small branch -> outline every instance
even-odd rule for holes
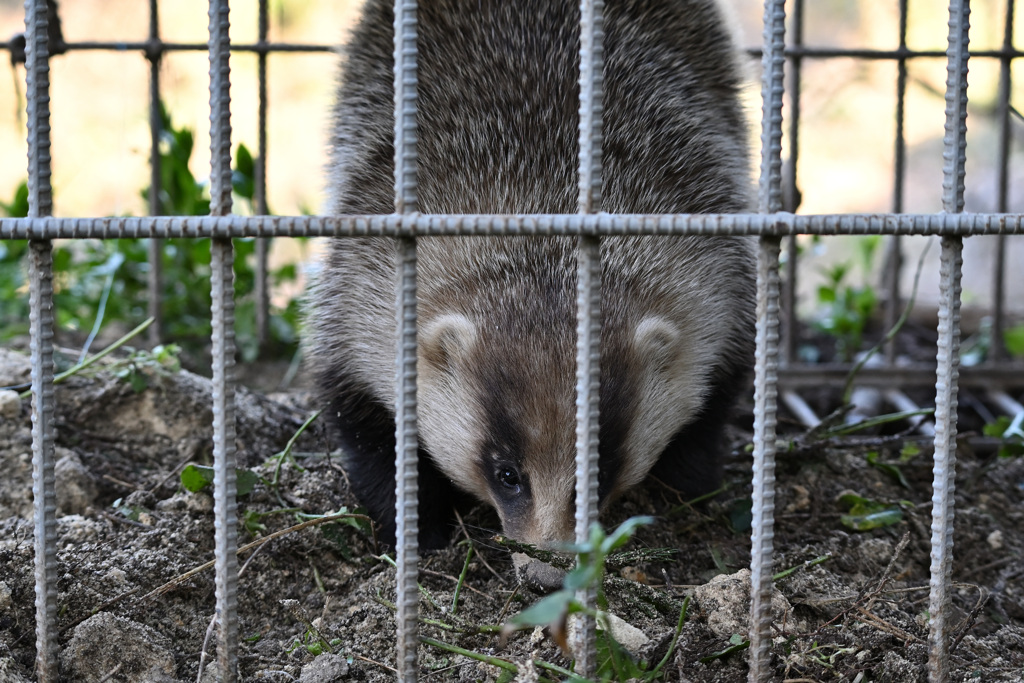
[[[99,353],[63,372],[56,375],[53,380],[53,384],[57,384],[90,366],[119,348],[148,328],[154,322],[154,318],[150,317],[145,321],[128,333]],[[23,392],[20,396],[21,399],[28,398],[31,394],[31,390]]]

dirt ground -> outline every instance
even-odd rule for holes
[[[211,456],[210,382],[193,374],[139,367],[145,389],[107,370],[71,378],[57,389],[58,620],[62,674],[69,681],[213,681],[214,640],[203,649],[214,606],[213,571],[202,571],[153,596],[151,592],[212,558],[213,520],[211,495],[185,491],[178,473],[188,463],[209,464]],[[921,451],[895,471],[876,464],[897,462],[915,436],[872,436],[810,442],[799,440],[779,453],[775,570],[796,569],[777,583],[773,654],[776,681],[917,681],[926,679],[931,456],[929,439],[916,439]],[[610,526],[634,514],[655,514],[657,521],[639,531],[630,549],[672,548],[669,560],[633,559],[611,567],[605,587],[609,612],[631,625],[615,632],[650,667],[669,653],[684,596],[691,596],[686,620],[661,672],[667,681],[746,681],[746,651],[723,654],[734,634],[745,635],[745,568],[749,557],[749,425],[740,420],[726,465],[727,491],[702,508],[687,507],[670,491],[651,485],[615,505],[604,522]],[[241,679],[275,681],[392,680],[394,572],[379,556],[366,530],[336,523],[309,526],[281,536],[240,557],[239,617]],[[952,681],[1024,681],[1024,462],[972,448],[966,438],[958,452]],[[421,562],[423,636],[515,663],[523,682],[559,676],[534,668],[535,660],[567,667],[567,658],[541,631],[516,633],[503,647],[490,630],[538,598],[516,579],[508,550],[491,539],[497,518],[483,510],[470,514],[451,547]],[[321,427],[315,424],[296,444],[294,462],[285,461],[273,487],[278,454],[311,412],[308,395],[263,395],[242,389],[238,396],[238,464],[263,478],[240,501],[240,545],[317,516],[354,506],[338,458],[329,458]],[[31,513],[30,404],[6,394],[0,409],[0,681],[31,681],[35,646]],[[420,648],[421,681],[513,680],[500,669],[431,644]],[[857,532],[843,525],[840,495],[852,492],[871,500],[899,505],[903,518],[893,525]],[[29,360],[19,353],[0,349],[0,387],[29,381]],[[455,611],[450,605],[471,544],[473,549]]]

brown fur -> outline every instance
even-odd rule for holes
[[[571,532],[574,445],[575,241],[564,238],[421,238],[419,242],[420,418],[422,472],[432,488],[449,483],[495,505],[506,532],[536,543],[562,539]],[[726,409],[741,386],[752,345],[753,278],[750,243],[737,237],[609,237],[602,241],[602,493],[605,501],[642,480],[657,464],[657,475],[686,490],[703,490],[717,482],[716,452]],[[423,0],[419,13],[420,211],[431,213],[569,213],[575,211],[578,89],[578,6],[571,0]],[[629,213],[745,211],[749,205],[747,143],[734,50],[713,0],[606,0],[604,211]],[[387,239],[338,239],[333,242],[313,298],[311,353],[325,399],[331,407],[357,493],[386,526],[393,522],[393,427],[387,442],[393,392],[395,243]],[[369,0],[348,49],[332,142],[332,209],[339,213],[386,213],[392,211],[391,7],[385,0]],[[510,466],[520,475],[519,492],[499,481]],[[421,525],[444,525],[421,505]]]

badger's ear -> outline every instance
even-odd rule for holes
[[[458,313],[450,313],[431,320],[420,332],[420,350],[424,361],[438,370],[452,371],[468,356],[476,342],[476,327],[466,316]]]
[[[659,371],[667,370],[675,361],[680,351],[679,345],[680,333],[676,325],[665,318],[658,316],[649,316],[641,321],[637,327],[634,336],[634,342],[635,350],[644,367]]]

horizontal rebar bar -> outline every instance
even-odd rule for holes
[[[884,49],[790,46],[782,54],[787,57],[818,59],[852,58],[870,60],[932,59],[945,58],[947,53],[942,50]],[[65,52],[76,51],[113,51],[120,52],[157,50],[163,52],[206,51],[207,43],[128,41],[77,41],[65,43],[62,47]],[[304,53],[324,53],[337,52],[336,45],[266,42],[258,43],[232,44],[231,52],[271,53],[276,52]],[[972,51],[971,59],[1024,59],[1024,51],[1017,49],[996,48]],[[760,47],[745,48],[743,53],[753,58],[761,58],[762,52]],[[9,42],[0,42],[0,49],[9,51],[18,47]]]
[[[1024,213],[992,214],[866,214],[800,215],[777,213],[773,214],[688,214],[646,215],[620,214],[442,215],[256,216],[37,218],[0,219],[0,239],[26,239],[182,237],[359,236],[518,235],[554,236],[631,234],[638,235],[752,235],[781,236],[799,234],[838,235],[878,234],[963,236],[1009,234],[1024,234]]]
[[[930,387],[935,385],[935,364],[916,364],[911,366],[894,366],[860,369],[856,377],[856,386],[885,388]],[[779,369],[779,384],[787,389],[796,389],[829,386],[844,386],[850,371],[850,365],[836,364],[797,364]],[[961,368],[959,385],[979,389],[1021,387],[1024,374],[1024,364],[1007,362],[998,366],[986,364]]]

